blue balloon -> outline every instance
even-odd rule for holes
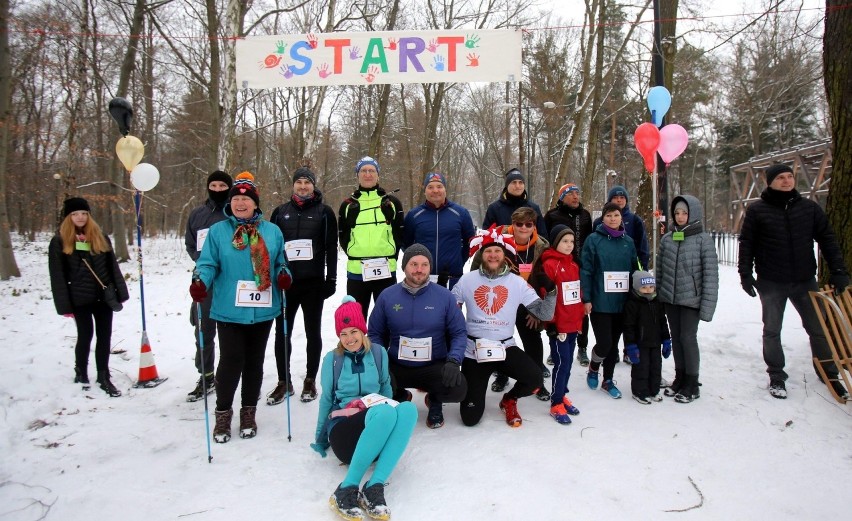
[[[658,127],[662,125],[664,117],[671,105],[671,95],[665,87],[661,86],[656,86],[651,88],[646,98],[648,107],[651,113],[653,124]]]

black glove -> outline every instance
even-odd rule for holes
[[[834,294],[840,296],[838,295],[842,294],[850,283],[850,278],[848,274],[843,271],[840,270],[832,272],[829,278],[829,282],[834,288]]]
[[[324,281],[322,288],[322,296],[323,300],[328,299],[336,293],[336,279],[328,279]]]
[[[743,289],[746,293],[752,297],[756,297],[757,295],[754,286],[756,282],[752,275],[741,275],[741,285]]]
[[[384,198],[381,203],[381,210],[385,218],[388,223],[393,223],[395,219],[396,214],[396,210],[392,201],[388,198]]]
[[[443,387],[456,387],[462,384],[462,376],[460,364],[452,360],[448,360],[441,369]]]

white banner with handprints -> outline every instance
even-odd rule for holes
[[[236,65],[237,85],[241,88],[261,88],[404,83],[472,82],[495,82],[518,81],[521,77],[521,30],[446,30],[442,31],[408,31],[341,33],[321,33],[304,35],[256,36],[238,40],[236,44]]]

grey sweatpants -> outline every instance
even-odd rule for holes
[[[699,376],[700,356],[697,338],[697,332],[699,321],[699,309],[671,304],[665,304],[665,310],[672,338],[672,350],[674,358],[676,372],[680,374]]]

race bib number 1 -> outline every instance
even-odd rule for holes
[[[476,339],[476,359],[478,363],[486,362],[503,361],[505,360],[505,349],[500,341],[481,339]]]
[[[620,293],[628,292],[629,286],[629,272],[615,272],[605,271],[604,276],[605,292]]]
[[[271,287],[262,292],[257,289],[257,284],[253,281],[241,280],[237,281],[235,306],[240,307],[271,307],[272,303],[272,298]]]
[[[432,339],[428,337],[422,338],[412,338],[400,336],[399,344],[398,357],[401,360],[405,360],[419,362],[427,361],[431,360],[431,344]]]
[[[561,284],[562,298],[564,305],[580,304],[580,281],[568,281]]]
[[[386,258],[379,258],[375,259],[362,260],[362,276],[364,281],[378,280],[391,277],[388,261]]]

